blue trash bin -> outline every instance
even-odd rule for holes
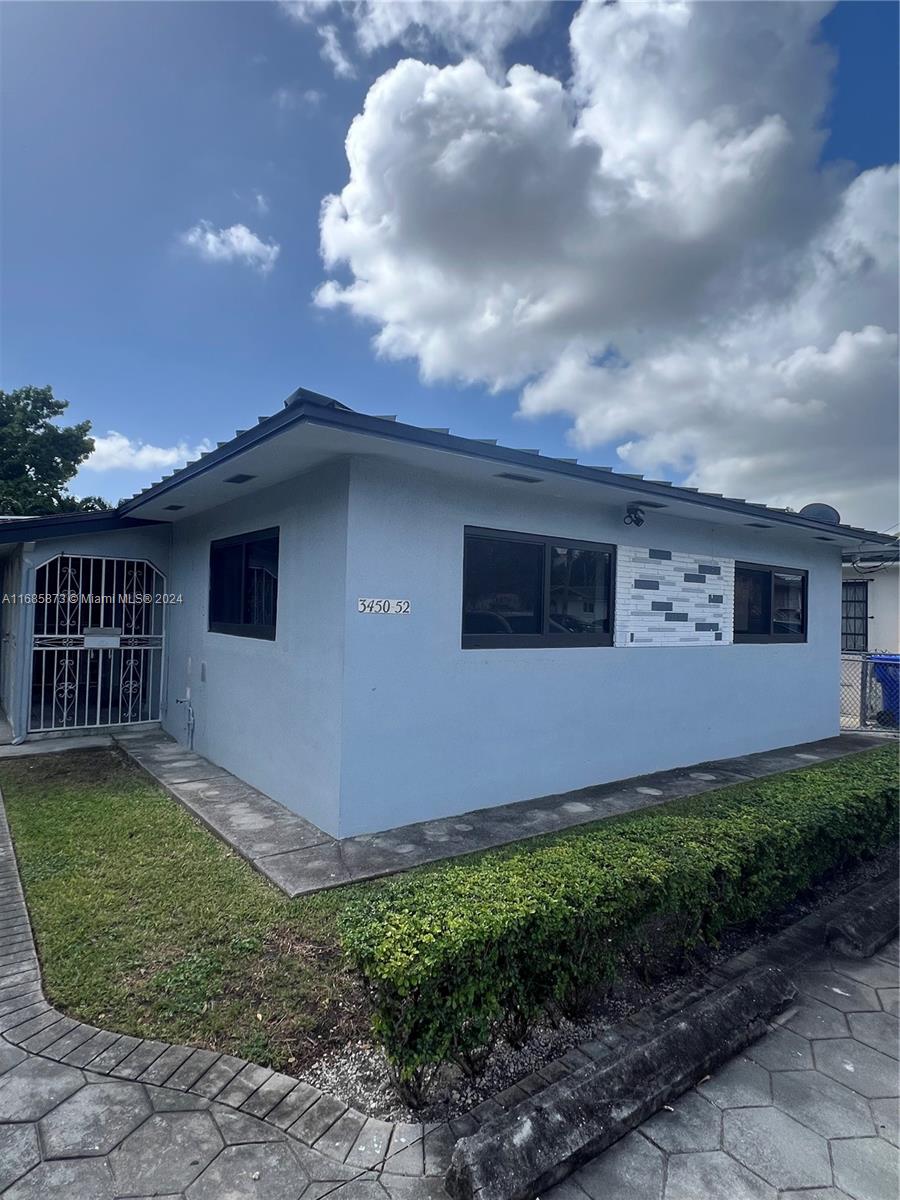
[[[882,691],[882,710],[877,716],[878,723],[887,726],[900,726],[900,654],[874,654],[869,656],[869,660],[873,665],[873,673]]]

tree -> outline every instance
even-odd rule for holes
[[[102,498],[93,496],[79,499],[67,492],[66,485],[94,449],[94,441],[89,435],[92,423],[85,421],[67,426],[53,423],[67,410],[68,401],[54,399],[51,386],[41,387],[26,386],[7,392],[0,390],[0,515],[46,515],[62,512],[103,510],[111,507]]]

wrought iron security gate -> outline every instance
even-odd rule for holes
[[[164,576],[146,560],[60,555],[36,570],[29,732],[43,732],[133,723],[159,719],[162,682],[164,630]]]

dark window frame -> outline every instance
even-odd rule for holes
[[[770,578],[769,607],[769,632],[757,634],[739,632],[735,626],[733,633],[734,644],[763,644],[784,643],[799,644],[806,643],[808,639],[808,570],[786,566],[742,561],[735,561],[735,583],[734,606],[737,600],[737,572],[741,569],[760,573],[767,572]],[[779,574],[802,576],[802,633],[773,633],[775,608],[774,601],[775,576]]]
[[[468,547],[471,539],[485,540],[514,541],[540,545],[544,548],[542,586],[542,620],[543,632],[536,634],[467,634],[461,631],[461,648],[468,649],[574,648],[613,646],[615,610],[616,547],[612,544],[475,526],[465,526],[463,533],[463,553],[461,630],[465,620],[465,591]],[[549,618],[551,585],[551,552],[552,547],[589,550],[609,554],[609,581],[608,594],[609,632],[589,634],[552,634],[546,632]]]
[[[214,621],[213,616],[213,558],[215,551],[233,546],[240,545],[243,549],[241,575],[242,587],[246,585],[247,557],[247,547],[256,542],[275,539],[278,544],[278,556],[280,564],[280,526],[275,526],[210,541],[209,564],[208,618],[208,628],[209,632],[235,636],[274,641],[276,637],[277,621],[277,590],[275,597],[275,623],[270,625]]]
[[[841,611],[841,651],[847,653],[864,653],[868,651],[869,591],[869,579],[848,579],[844,578],[842,582]],[[862,598],[846,599],[845,592],[848,587],[860,589]],[[861,633],[846,628],[847,622],[862,622]],[[849,613],[846,606],[851,605],[861,605],[863,613]],[[848,640],[861,638],[863,644],[852,646],[847,644]]]

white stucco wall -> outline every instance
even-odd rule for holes
[[[438,476],[389,469],[374,460],[354,460],[350,480],[342,715],[343,739],[339,833],[346,835],[576,788],[656,770],[811,740],[838,733],[839,691],[840,564],[837,549],[761,531],[674,520],[652,511],[641,529],[623,527],[621,508],[602,509],[588,499],[581,508],[555,501],[526,487],[463,489]],[[766,645],[694,644],[553,649],[463,650],[460,645],[463,533],[466,524],[673,550],[703,559],[734,558],[809,569],[809,627],[807,643]],[[356,613],[357,597],[410,599],[409,616],[375,616]]]
[[[174,702],[190,693],[195,719],[194,749],[325,829],[337,831],[339,803],[348,466],[338,463],[257,494],[235,500],[173,528],[171,589],[183,593],[184,602],[173,610],[170,621],[168,696],[164,727],[180,740],[187,740],[187,708]],[[280,531],[277,628],[274,642],[208,631],[209,541],[277,525]]]
[[[867,647],[870,652],[881,651],[900,654],[900,564],[891,564],[873,572],[859,573],[850,566],[846,566],[843,571],[844,580],[863,581],[867,583],[869,613]]]

